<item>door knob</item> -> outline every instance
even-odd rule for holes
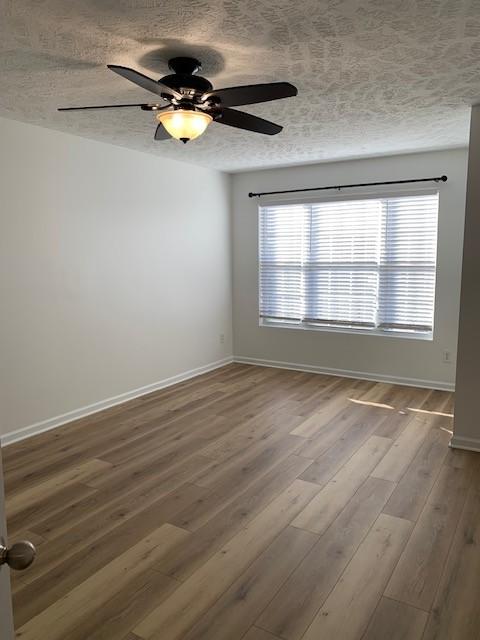
[[[0,544],[0,565],[7,564],[11,569],[20,571],[28,568],[34,561],[36,554],[36,547],[29,541],[24,540],[15,543],[9,548],[6,547]]]

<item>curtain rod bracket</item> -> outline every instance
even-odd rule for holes
[[[353,188],[373,186],[381,186],[399,184],[404,184],[424,182],[446,182],[449,178],[445,175],[435,177],[415,179],[386,181],[366,183],[339,185],[319,187],[285,190],[266,192],[249,192],[248,195],[249,198],[265,196],[266,195],[274,195],[305,192],[312,191],[317,191],[334,189],[339,191],[345,188]]]

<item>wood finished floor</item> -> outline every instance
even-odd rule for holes
[[[17,636],[23,640],[421,640],[477,640],[480,636],[480,455],[447,448],[452,426],[453,397],[445,392],[235,364],[3,449],[10,539],[29,538],[38,546],[38,559],[28,572],[13,575],[14,613]]]

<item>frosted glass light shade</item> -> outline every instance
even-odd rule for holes
[[[178,110],[164,112],[156,114],[157,119],[164,127],[173,138],[186,142],[196,138],[203,134],[207,127],[213,120],[211,116],[203,112],[198,111],[178,109]]]

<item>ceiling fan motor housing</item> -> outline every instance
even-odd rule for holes
[[[188,95],[197,93],[202,94],[211,91],[213,88],[212,84],[205,78],[195,75],[201,68],[201,62],[194,58],[184,57],[177,57],[169,60],[168,66],[173,73],[161,78],[160,82],[171,88]]]
[[[200,76],[196,76],[183,74],[171,74],[160,79],[160,82],[169,87],[178,91],[183,92],[194,91],[192,92],[202,94],[212,90],[212,84],[206,79]]]

